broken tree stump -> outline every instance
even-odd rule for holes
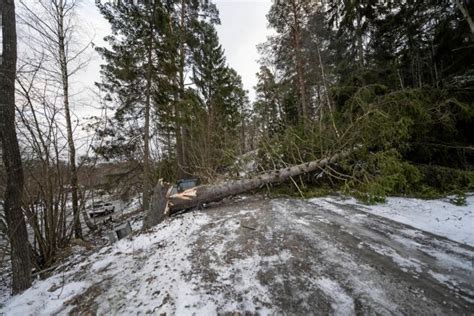
[[[146,228],[150,228],[158,224],[163,221],[168,212],[168,196],[170,185],[164,183],[160,180],[154,189],[149,208],[147,211],[143,227]]]

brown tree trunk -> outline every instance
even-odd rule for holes
[[[326,78],[325,69],[321,55],[321,54],[318,37],[316,35],[316,39],[315,41],[318,58],[319,64],[321,71],[321,77],[324,87],[326,98],[326,100],[328,107],[331,119],[332,124],[337,137],[339,138],[340,134],[337,128],[335,121],[334,115],[334,111],[331,98],[329,94],[329,91],[327,82]],[[323,112],[321,107],[321,117]]]
[[[179,40],[179,56],[178,79],[179,90],[178,95],[178,103],[180,106],[175,105],[175,110],[176,120],[175,124],[176,142],[176,151],[178,166],[178,178],[184,178],[187,174],[186,170],[187,168],[187,149],[185,137],[185,130],[182,125],[181,121],[182,117],[181,105],[184,98],[185,88],[184,76],[185,68],[185,39],[184,41],[185,33],[186,5],[186,0],[182,0],[181,3],[180,13]]]
[[[156,225],[161,222],[165,218],[167,211],[167,193],[170,185],[163,184],[160,180],[156,186],[155,186],[152,198],[150,204],[150,211],[148,211],[144,220],[143,228],[147,229],[152,227]]]
[[[16,39],[16,25],[14,0],[0,0],[0,11],[2,15],[2,34],[3,43],[0,66],[0,137],[2,148],[2,157],[7,173],[4,210],[8,228],[8,233],[11,249],[12,277],[12,293],[17,294],[31,287],[31,272],[30,249],[25,220],[22,209],[23,184],[24,180],[21,157],[15,126],[15,85],[17,52]]]
[[[69,82],[68,63],[67,59],[65,31],[64,27],[65,5],[62,0],[61,0],[56,7],[57,12],[58,34],[58,52],[60,65],[63,95],[63,104],[65,112],[67,135],[67,139],[69,151],[69,157],[70,187],[72,199],[73,219],[73,226],[75,238],[83,239],[80,217],[80,213],[78,203],[78,180],[76,162],[76,150],[74,142],[70,109],[69,98]]]
[[[313,172],[337,160],[348,156],[353,150],[347,150],[333,155],[330,157],[286,168],[267,172],[253,178],[240,180],[213,185],[202,185],[171,196],[165,195],[160,191],[159,197],[161,198],[160,202],[156,202],[156,207],[150,209],[150,213],[146,217],[158,219],[160,221],[153,221],[154,226],[165,218],[160,214],[169,215],[187,209],[195,207],[203,204],[222,200],[223,198],[243,193],[257,189],[266,184],[283,182],[293,177],[306,173]],[[162,190],[163,186],[161,186],[158,189]]]
[[[356,9],[357,19],[356,43],[357,49],[357,53],[359,66],[362,70],[363,69],[365,64],[365,60],[363,44],[363,38],[362,19],[361,14],[358,9],[357,11]]]
[[[150,32],[149,45],[147,53],[147,61],[148,63],[147,68],[145,110],[144,143],[143,166],[143,208],[147,211],[149,207],[151,186],[150,179],[150,156],[149,142],[150,136],[150,121],[151,99],[152,75],[153,70],[152,63],[152,55],[154,36],[154,15],[155,9],[153,4],[151,20],[150,21]]]
[[[183,138],[181,123],[180,124],[181,116],[181,112],[177,103],[181,101],[180,92],[175,100],[174,108],[175,122],[176,155],[177,165],[177,174],[178,178],[185,178],[185,170],[184,172],[185,164]]]
[[[306,97],[306,86],[305,78],[304,63],[301,46],[301,31],[299,9],[297,6],[296,0],[292,0],[293,19],[293,23],[292,27],[293,31],[293,46],[295,57],[297,75],[298,85],[298,90],[300,97],[299,119],[304,123],[308,117],[308,107]]]
[[[149,152],[150,154],[149,146],[150,124],[150,105],[151,83],[151,65],[149,65],[146,93],[145,110],[144,142],[143,165],[143,207],[146,211],[149,206],[150,192],[151,188],[150,181],[150,171]],[[150,53],[151,55],[151,48]]]
[[[91,233],[97,229],[97,225],[94,224],[87,213],[86,206],[86,195],[85,190],[83,194],[82,191],[79,191],[81,199],[80,197],[80,202],[81,200],[80,207],[79,207],[83,217],[84,222],[88,228]]]

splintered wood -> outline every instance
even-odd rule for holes
[[[170,198],[175,199],[188,199],[188,200],[196,197],[197,196],[197,192],[196,188],[192,188],[176,194],[170,196]]]

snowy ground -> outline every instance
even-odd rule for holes
[[[409,225],[414,227],[467,245],[474,246],[474,195],[467,195],[465,206],[457,206],[449,202],[449,199],[437,200],[426,200],[410,198],[388,198],[386,203],[382,204],[368,206],[360,204],[354,198],[346,199],[332,197],[311,199],[313,203],[324,205],[329,209],[337,212],[341,204],[353,206],[358,209],[367,212]]]
[[[391,220],[370,214],[380,210],[363,208],[352,200],[346,201],[334,198],[316,199],[311,202],[293,199],[274,199],[249,198],[178,216],[166,221],[157,228],[105,247],[88,256],[76,254],[50,278],[35,282],[32,288],[21,295],[7,299],[0,311],[6,315],[43,315],[93,312],[102,315],[158,314],[197,315],[233,314],[329,314],[340,315],[363,314],[400,314],[425,315],[470,314],[474,309],[474,248],[426,232]],[[417,202],[410,200],[399,204]]]

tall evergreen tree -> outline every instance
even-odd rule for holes
[[[157,2],[153,20],[146,5],[129,3],[118,6],[108,3],[99,5],[100,10],[112,25],[113,34],[106,38],[112,48],[98,48],[108,63],[102,66],[103,83],[99,84],[100,88],[106,92],[109,102],[116,105],[115,117],[107,130],[102,131],[102,135],[110,141],[96,150],[104,154],[121,155],[128,150],[141,151],[142,143],[139,136],[146,133],[146,109],[149,100],[152,105],[151,120],[153,124],[150,136],[161,159],[169,165],[173,160],[176,166],[174,176],[182,177],[197,170],[212,170],[216,165],[215,161],[220,161],[219,155],[210,154],[216,147],[216,133],[232,125],[231,121],[235,123],[234,129],[241,125],[240,110],[247,103],[246,94],[243,90],[240,77],[227,67],[213,24],[218,23],[217,11],[214,5],[192,0],[183,0],[174,2]],[[150,21],[154,22],[153,32],[154,36],[150,36]],[[134,126],[133,130],[129,132],[124,129],[128,125]],[[186,80],[187,76],[192,83],[192,88]]]
[[[201,157],[201,163],[205,165],[208,170],[214,170],[219,166],[225,164],[223,160],[226,154],[225,150],[235,151],[238,146],[234,144],[229,144],[229,136],[236,133],[232,133],[235,129],[242,121],[241,114],[243,109],[248,102],[245,91],[243,89],[241,79],[234,70],[228,67],[224,56],[224,52],[219,42],[216,30],[213,25],[203,21],[200,25],[199,43],[194,51],[194,60],[192,80],[197,89],[197,92],[203,109],[206,114],[205,122],[203,151]]]
[[[177,53],[176,60],[176,74],[175,81],[177,86],[177,90],[175,94],[173,106],[176,144],[176,152],[178,176],[183,177],[190,172],[190,159],[188,149],[189,129],[182,124],[191,118],[188,104],[193,101],[186,92],[185,85],[186,78],[188,73],[192,68],[195,45],[199,42],[198,38],[200,31],[200,22],[203,21],[212,24],[220,23],[216,6],[209,1],[205,2],[194,0],[181,0],[174,3],[171,13],[173,24],[173,34],[176,40]]]
[[[256,100],[254,103],[253,108],[258,122],[264,136],[269,137],[277,131],[280,124],[284,122],[285,118],[281,104],[281,100],[280,89],[276,81],[275,76],[267,66],[261,66],[260,71],[256,74],[258,79],[257,84],[255,87],[256,95]]]
[[[308,65],[303,46],[303,39],[306,25],[309,15],[317,6],[316,0],[290,0],[288,1],[278,1],[274,3],[267,16],[270,26],[277,30],[277,35],[273,37],[273,49],[277,51],[279,58],[277,65],[285,74],[283,75],[291,80],[295,90],[298,96],[297,101],[298,118],[302,122],[310,118],[311,106],[308,96],[307,80],[306,76]]]
[[[144,208],[148,207],[152,178],[150,162],[150,136],[157,130],[152,128],[151,123],[158,120],[153,110],[157,104],[164,104],[176,88],[169,84],[171,76],[175,71],[176,67],[172,58],[176,52],[174,46],[171,28],[170,8],[157,1],[142,3],[124,2],[117,5],[110,3],[98,4],[100,10],[111,24],[113,33],[105,39],[110,44],[111,48],[97,48],[107,62],[102,68],[103,83],[98,85],[107,93],[107,97],[113,101],[117,106],[114,118],[119,126],[127,125],[132,128],[111,144],[119,148],[126,144],[128,149],[133,149],[141,152],[143,171],[142,177],[143,185],[143,202]],[[107,132],[116,133],[110,128]]]

